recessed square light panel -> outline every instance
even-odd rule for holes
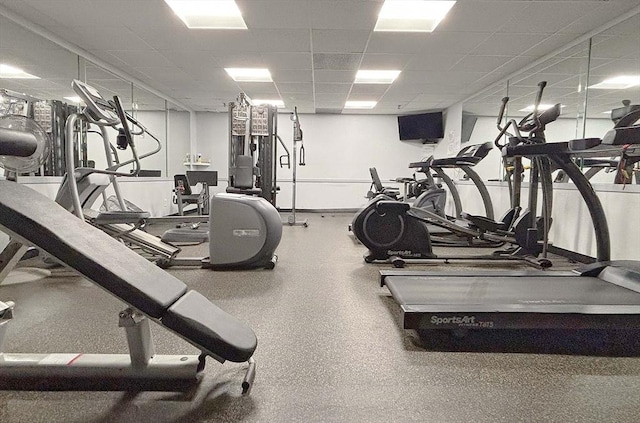
[[[243,19],[240,11],[234,0],[164,0],[174,12],[185,24],[189,29],[248,29]]]
[[[345,104],[344,108],[347,109],[373,109],[377,105],[377,101],[347,101]]]
[[[23,71],[23,70],[13,66],[5,64],[0,64],[0,78],[13,79],[41,79],[38,77],[30,74]]]
[[[359,70],[356,75],[354,83],[371,84],[390,84],[394,82],[401,72],[402,71],[396,70]]]
[[[262,68],[225,68],[225,70],[231,77],[234,81],[239,82],[273,82],[271,75],[268,69]]]
[[[374,31],[397,32],[432,32],[445,17],[457,1],[433,1],[411,0],[386,0],[379,14]]]

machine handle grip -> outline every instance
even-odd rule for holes
[[[25,132],[13,129],[4,128],[0,128],[0,156],[30,157],[32,155],[36,152],[38,143],[35,135],[30,132]]]
[[[507,103],[508,103],[510,97],[506,96],[502,98],[502,102],[497,121],[498,128],[500,128],[501,123],[503,118]]]

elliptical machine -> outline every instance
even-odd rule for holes
[[[497,222],[492,219],[484,218],[499,229],[505,230],[494,239],[488,238],[484,227],[480,228],[478,224],[462,226],[450,222],[430,212],[394,200],[390,197],[382,195],[375,198],[365,206],[355,215],[352,225],[353,234],[370,250],[364,257],[366,263],[379,262],[390,262],[396,267],[403,267],[407,260],[417,261],[437,258],[447,260],[515,260],[524,262],[538,268],[550,267],[551,263],[546,257],[547,237],[550,223],[551,207],[551,176],[548,160],[536,158],[532,166],[529,202],[529,209],[535,213],[536,208],[538,183],[541,179],[543,190],[543,217],[535,220],[531,213],[526,213],[515,221],[513,212],[506,213],[502,222]],[[497,242],[513,242],[518,244],[518,249],[487,255],[437,257],[432,250],[432,241],[428,226],[429,222],[453,229],[461,236],[466,234],[470,240]],[[544,143],[544,129],[546,124],[559,117],[560,105],[547,112],[539,115],[537,111],[546,82],[541,82],[537,93],[534,112],[518,122],[511,120],[505,128],[499,127],[501,131],[495,143],[502,148],[498,141],[512,125],[516,134],[510,138],[510,143]],[[504,98],[502,104],[498,126],[502,119],[508,98]],[[512,235],[510,223],[518,224],[518,232]],[[522,137],[521,131],[530,131],[530,138]],[[543,259],[535,258],[542,252]]]
[[[279,213],[265,198],[228,194],[219,194],[212,197],[209,219],[210,257],[186,258],[178,257],[181,249],[140,229],[149,217],[147,212],[115,211],[99,212],[88,210],[111,182],[122,210],[127,210],[118,188],[117,177],[135,177],[140,169],[140,159],[154,153],[148,153],[138,156],[129,122],[143,132],[153,137],[137,120],[125,112],[117,96],[111,101],[104,99],[96,89],[76,79],[72,84],[73,89],[86,105],[82,111],[69,116],[66,127],[68,141],[67,175],[56,199],[60,205],[128,245],[163,268],[174,266],[201,266],[215,269],[234,268],[274,268],[277,258],[274,253],[280,241],[282,232]],[[90,168],[75,168],[73,157],[73,142],[79,122],[99,127],[109,167],[105,170]],[[108,127],[118,130],[118,147],[122,149],[130,148],[134,159],[125,162],[114,164],[111,157],[112,146],[109,140]],[[133,173],[118,172],[119,167],[132,163],[136,165]]]

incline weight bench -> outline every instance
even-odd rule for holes
[[[0,255],[0,275],[6,273],[29,244],[43,250],[59,261],[126,303],[128,307],[119,314],[119,325],[125,329],[130,352],[126,354],[17,354],[3,352],[4,336],[13,315],[13,302],[0,302],[0,380],[27,380],[53,378],[68,380],[113,380],[184,382],[196,381],[199,373],[203,370],[206,356],[210,356],[218,361],[249,362],[242,386],[245,393],[249,390],[255,373],[255,364],[252,358],[257,342],[254,332],[247,326],[219,308],[198,292],[188,289],[185,284],[135,253],[105,233],[81,220],[44,196],[27,187],[9,181],[0,181],[0,229],[11,237],[11,242]],[[199,349],[202,353],[198,356],[175,355],[169,356],[156,355],[151,337],[149,319],[168,329]]]

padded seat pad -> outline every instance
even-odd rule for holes
[[[262,190],[258,188],[245,188],[227,187],[226,190],[227,193],[243,194],[248,195],[260,195],[262,192]]]
[[[79,219],[51,200],[28,187],[8,181],[0,181],[0,224],[56,258],[133,307],[154,318],[160,318],[166,309],[187,291],[185,284],[148,261],[105,233]]]
[[[237,362],[245,362],[251,357],[257,346],[257,338],[253,331],[247,326],[234,317],[219,308],[201,294],[195,291],[190,291],[170,307],[162,321],[163,325],[181,334],[200,347],[213,354],[230,361]]]

